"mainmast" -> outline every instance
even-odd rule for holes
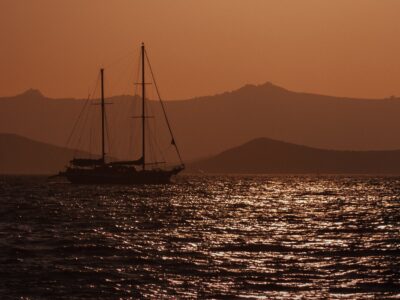
[[[144,171],[145,169],[145,117],[146,119],[145,112],[145,52],[144,43],[142,43],[141,48],[142,68],[142,113],[141,117],[142,121],[142,167]]]
[[[101,119],[102,137],[101,141],[102,153],[102,161],[104,164],[105,160],[105,110],[104,91],[104,70],[103,68],[99,71],[101,71]]]

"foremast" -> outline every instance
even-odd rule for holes
[[[145,114],[145,64],[145,48],[144,43],[142,43],[141,48],[142,68],[142,79],[141,83],[142,87],[142,112],[141,116],[142,122],[142,169],[145,170],[146,163],[145,158],[145,122],[146,117]]]
[[[101,75],[101,150],[101,159],[104,164],[105,162],[105,108],[104,89],[104,70],[102,67],[100,71]]]

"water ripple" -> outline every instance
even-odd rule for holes
[[[176,184],[164,186],[80,186],[61,183],[49,184],[43,177],[0,177],[0,299],[78,299],[87,298],[106,299],[169,298],[188,299],[197,298],[220,299],[374,299],[378,298],[387,299],[400,297],[400,179],[396,177],[284,176],[221,176],[197,177],[183,176]]]

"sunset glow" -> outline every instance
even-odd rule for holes
[[[293,90],[352,97],[379,98],[400,94],[400,24],[398,17],[400,2],[396,0],[346,0],[332,1],[310,0],[301,1],[277,0],[259,0],[241,1],[237,0],[199,1],[175,0],[122,0],[118,1],[92,0],[43,0],[27,1],[1,0],[0,5],[0,36],[2,47],[0,58],[0,89],[2,96],[15,95],[29,88],[37,88],[50,97],[85,97],[100,67],[112,65],[109,71],[110,77],[117,81],[122,70],[112,63],[124,56],[132,60],[137,59],[138,45],[144,41],[157,68],[158,77],[163,86],[163,93],[167,99],[182,99],[213,94],[235,89],[248,83],[259,84],[269,81]],[[112,94],[120,94],[128,90],[126,85],[113,87]]]

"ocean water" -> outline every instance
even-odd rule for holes
[[[400,177],[283,176],[208,176],[201,177],[181,176],[175,184],[152,186],[81,186],[58,182],[49,182],[43,177],[0,177],[0,299],[400,299]]]

